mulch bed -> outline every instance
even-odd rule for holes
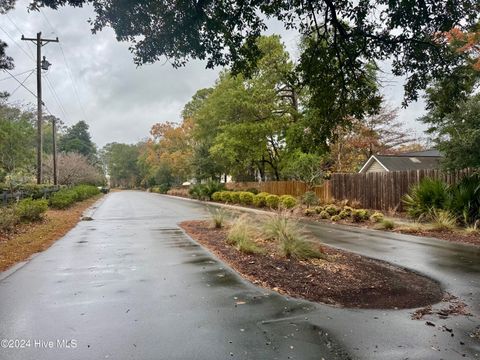
[[[441,301],[443,296],[442,290],[438,283],[430,279],[402,268],[380,261],[324,246],[322,248],[328,260],[317,259],[306,261],[283,258],[268,249],[265,254],[247,254],[239,251],[226,243],[227,229],[214,229],[208,221],[187,221],[180,224],[187,234],[203,245],[250,281],[290,296],[344,307],[393,309],[422,307]]]

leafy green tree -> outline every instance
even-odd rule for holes
[[[35,151],[35,130],[34,126],[35,116],[32,112],[22,110],[22,109],[9,105],[4,102],[0,102],[0,176],[2,172],[4,175],[18,170],[27,171],[32,170],[34,165]]]
[[[309,153],[304,153],[296,149],[286,160],[286,163],[284,169],[284,175],[289,178],[305,182],[309,190],[313,190],[314,186],[322,183],[324,179],[325,173],[322,166],[324,161],[323,157],[317,154]]]
[[[112,186],[132,187],[139,186],[142,180],[137,161],[140,153],[138,145],[134,145],[118,143],[109,143],[102,148],[101,152],[101,157],[106,169],[106,171],[110,177],[110,182]]]
[[[89,126],[84,121],[80,121],[67,129],[65,133],[61,138],[59,142],[59,151],[67,153],[71,152],[78,153],[83,155],[92,161],[94,161],[96,157],[96,149],[95,144],[91,141],[91,137],[89,131]]]
[[[413,1],[374,0],[352,1],[314,0],[310,1],[288,0],[270,1],[266,0],[218,1],[176,1],[66,0],[33,0],[32,8],[47,6],[54,8],[65,5],[82,6],[86,3],[93,3],[97,16],[93,23],[93,30],[97,31],[109,25],[116,31],[117,40],[131,42],[136,64],[155,62],[163,57],[169,58],[174,66],[181,66],[189,59],[206,59],[208,68],[235,62],[237,68],[250,68],[261,56],[261,52],[255,41],[266,28],[265,19],[272,18],[281,21],[285,27],[297,29],[303,36],[317,35],[319,47],[326,46],[333,51],[343,70],[339,75],[347,85],[365,62],[392,60],[392,70],[395,75],[406,75],[405,92],[407,101],[416,99],[419,89],[425,88],[432,79],[443,76],[458,60],[458,55],[444,42],[439,40],[439,34],[446,32],[456,26],[468,32],[480,19],[480,3],[476,0],[459,0],[441,1],[435,0]]]

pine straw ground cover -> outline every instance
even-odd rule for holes
[[[412,308],[424,306],[441,301],[443,293],[438,283],[420,275],[384,262],[324,246],[320,248],[325,255],[324,259],[297,260],[280,256],[272,243],[266,242],[259,244],[266,250],[262,253],[245,253],[226,243],[228,228],[215,229],[209,221],[187,221],[180,224],[185,232],[252,282],[291,296],[333,305],[358,308]]]
[[[0,271],[4,271],[13,265],[27,259],[34,254],[45,250],[49,247],[57,240],[63,236],[78,223],[83,212],[104,195],[97,195],[87,200],[80,202],[65,210],[57,210],[49,209],[46,214],[43,220],[37,222],[26,224],[20,224],[11,234],[4,234],[0,233]]]

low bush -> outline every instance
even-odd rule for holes
[[[370,216],[370,221],[376,223],[378,223],[384,220],[384,214],[380,212],[376,211]]]
[[[316,205],[319,203],[319,200],[315,192],[311,191],[306,191],[301,198],[301,203],[307,206],[308,207]]]
[[[368,210],[364,209],[355,209],[352,213],[352,220],[355,222],[361,222],[365,221],[369,219],[369,214]]]
[[[255,188],[249,188],[244,191],[249,192],[255,195],[257,195],[259,192],[259,190]]]
[[[304,215],[309,217],[310,216],[316,215],[316,213],[315,209],[310,208],[306,208],[304,211]]]
[[[18,215],[13,207],[0,207],[0,232],[11,232],[20,221],[20,219]]]
[[[266,205],[271,208],[274,209],[275,209],[278,207],[279,203],[279,197],[276,195],[271,194],[266,197]]]
[[[281,206],[286,209],[290,209],[296,206],[297,202],[297,201],[293,196],[289,195],[281,195],[279,199]]]
[[[74,187],[71,189],[77,193],[77,201],[82,201],[94,196],[100,194],[100,190],[95,186],[89,185],[79,185]]]
[[[227,203],[227,202],[231,202],[231,194],[233,194],[233,192],[229,191],[222,191],[219,193],[221,193],[220,197],[221,201]]]
[[[338,215],[333,215],[330,219],[331,221],[336,222],[340,221],[342,218]]]
[[[330,216],[337,215],[339,214],[341,209],[337,206],[333,204],[331,204],[327,206],[326,205],[325,210]]]
[[[321,219],[328,219],[330,218],[330,214],[326,211],[324,210],[319,213],[321,214],[319,214]]]
[[[212,194],[212,200],[215,201],[221,201],[222,197],[222,195],[223,191],[218,191]]]
[[[342,210],[343,211],[344,211],[349,214],[347,215],[350,216],[354,210],[355,209],[349,206],[344,206]]]
[[[78,195],[74,190],[70,189],[62,189],[54,194],[50,197],[49,202],[50,207],[57,209],[65,209],[69,207],[74,204],[77,200],[78,199]]]
[[[241,202],[241,192],[233,191],[231,191],[230,194],[230,199],[231,203],[238,204],[242,203]]]
[[[254,195],[253,193],[249,192],[240,192],[239,195],[240,203],[243,205],[250,205],[253,203]]]
[[[15,211],[18,217],[22,221],[29,222],[41,220],[44,214],[48,209],[48,201],[44,199],[32,200],[34,199],[24,199],[19,202],[15,207]]]
[[[347,219],[351,214],[351,213],[345,210],[341,210],[337,216],[341,219]]]
[[[324,212],[324,207],[322,206],[316,206],[314,209],[317,214],[320,214],[323,210]]]
[[[151,192],[163,194],[167,194],[171,187],[169,184],[162,184],[151,188]]]
[[[269,194],[265,192],[261,192],[254,196],[253,203],[253,205],[257,207],[264,207],[267,205],[266,201],[266,197],[271,194]]]

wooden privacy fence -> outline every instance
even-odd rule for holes
[[[386,211],[403,211],[402,197],[407,194],[411,186],[418,184],[420,180],[426,177],[442,180],[449,184],[454,184],[467,175],[474,173],[476,169],[469,169],[447,172],[436,169],[416,170],[391,172],[353,173],[332,173],[330,180],[326,181],[321,185],[315,187],[314,191],[322,202],[329,202],[333,200],[342,200],[357,201],[365,208]],[[277,195],[287,195],[300,196],[308,190],[305,183],[298,181],[268,181],[261,182],[228,183],[227,188],[233,190],[245,190],[251,188]]]
[[[411,186],[418,184],[422,179],[427,177],[444,181],[449,184],[455,184],[465,176],[473,173],[475,169],[467,169],[449,172],[444,172],[437,169],[428,169],[424,170],[415,170],[390,172],[354,173],[336,173],[332,174],[330,181],[332,197],[339,200],[345,199],[358,201],[365,208],[387,211],[393,210],[402,211],[403,209],[402,197],[407,194]]]

